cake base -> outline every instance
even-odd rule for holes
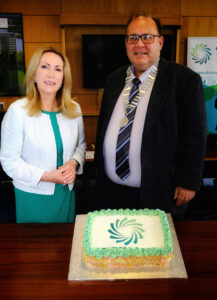
[[[83,235],[85,224],[86,215],[77,215],[76,218],[72,246],[70,262],[68,280],[80,281],[89,280],[103,280],[128,279],[163,278],[187,278],[187,274],[176,234],[172,219],[169,213],[167,216],[171,231],[173,244],[173,255],[170,261],[167,266],[151,266],[135,267],[116,269],[110,269],[104,270],[99,268],[96,270],[92,270],[88,269],[85,265],[83,261],[82,254],[82,249]]]

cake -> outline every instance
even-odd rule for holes
[[[172,255],[172,241],[170,227],[165,212],[158,209],[154,210],[145,209],[135,210],[124,209],[114,210],[103,210],[91,212],[87,214],[83,240],[83,249],[82,254],[84,263],[89,267],[105,269],[110,268],[128,267],[154,266],[166,266]]]

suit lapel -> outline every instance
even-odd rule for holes
[[[115,106],[118,99],[125,85],[126,72],[126,68],[125,67],[125,71],[121,73],[118,79],[118,81],[113,82],[113,84],[109,87],[110,91],[105,102],[106,103],[106,107],[105,112],[103,118],[104,118],[102,131],[105,135],[106,130]]]
[[[161,61],[160,60],[158,73],[154,84],[149,102],[146,116],[144,128],[143,133],[143,137],[144,139],[149,132],[150,132],[151,128],[157,119],[160,112],[167,99],[168,89],[168,78],[169,76],[168,65],[166,61]]]

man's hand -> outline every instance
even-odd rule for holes
[[[175,190],[174,195],[174,199],[177,199],[176,204],[176,206],[180,206],[188,202],[195,197],[195,193],[197,193],[193,190],[191,190],[180,187],[176,187]]]

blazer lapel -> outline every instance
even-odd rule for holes
[[[109,88],[110,88],[110,91],[106,97],[106,112],[103,117],[104,118],[102,131],[104,134],[106,130],[112,114],[117,101],[123,89],[125,84],[126,73],[126,69],[125,67],[125,71],[121,73],[118,79],[118,83],[116,80]]]
[[[167,66],[167,62],[163,61],[161,61],[160,60],[158,73],[154,84],[149,102],[146,116],[144,128],[143,133],[143,139],[148,134],[151,129],[151,128],[157,119],[160,112],[163,106],[167,99],[168,87],[168,83],[169,71]]]

